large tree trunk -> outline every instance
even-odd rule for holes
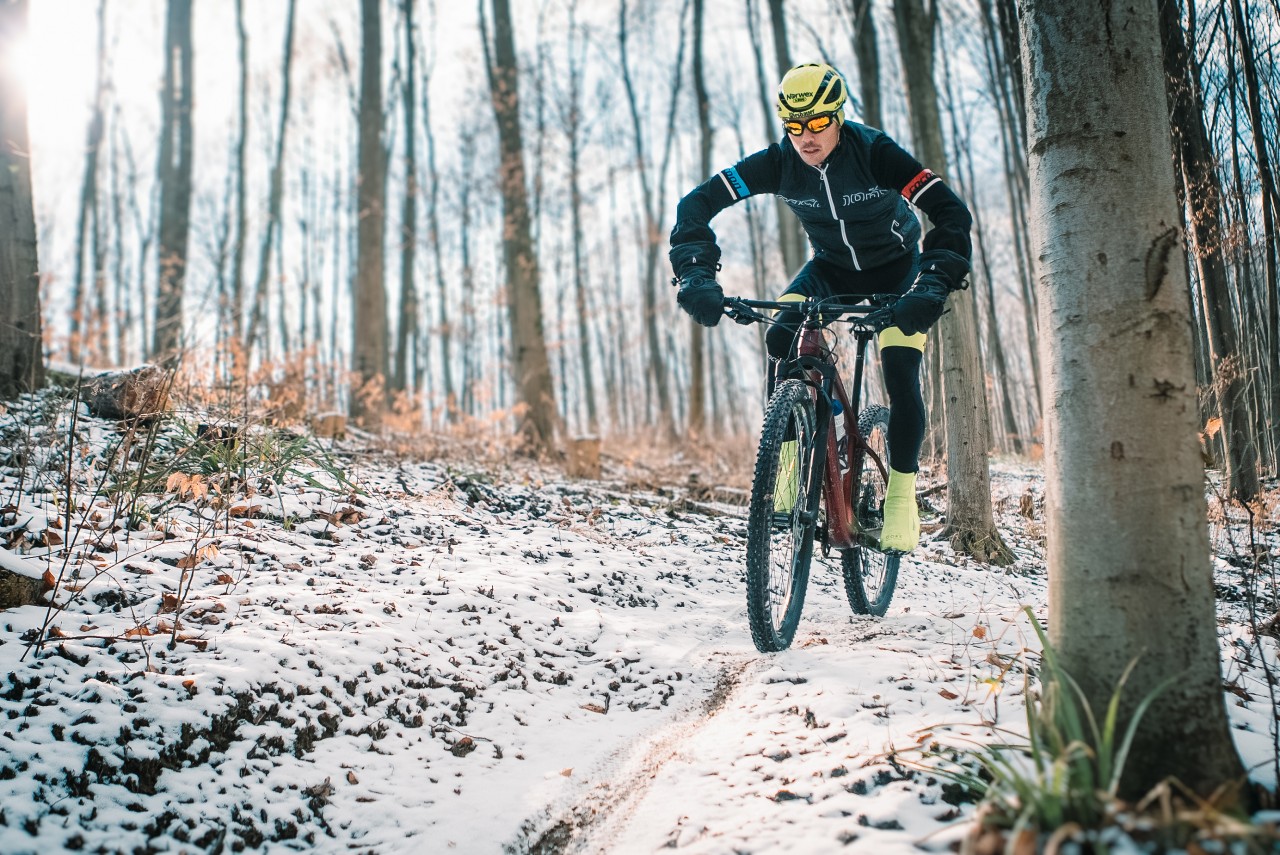
[[[193,137],[192,114],[193,99],[192,0],[168,0],[161,131],[158,175],[160,191],[157,295],[151,352],[153,360],[173,361],[180,355],[183,333],[183,306],[188,246],[193,160]]]
[[[484,36],[491,97],[499,132],[500,184],[503,203],[503,254],[508,286],[508,301],[514,380],[522,410],[517,430],[528,451],[541,454],[553,448],[557,411],[543,327],[539,269],[532,237],[519,109],[518,73],[509,0],[492,0],[493,44]]]
[[[379,429],[386,407],[387,335],[386,298],[384,278],[385,176],[381,79],[381,17],[380,0],[361,0],[362,41],[361,80],[359,116],[357,257],[353,309],[354,326],[353,369],[358,387],[351,390],[349,411],[352,418],[369,429]]]
[[[263,360],[271,357],[267,301],[269,286],[269,273],[273,252],[279,252],[283,199],[283,173],[291,95],[291,76],[296,0],[290,0],[286,21],[284,52],[282,62],[282,84],[279,121],[274,156],[270,176],[268,207],[268,219],[263,233],[254,290],[254,298],[244,344],[246,354],[251,354],[255,348],[260,349]],[[283,303],[277,307],[282,317],[287,315]],[[283,356],[284,340],[280,344]]]
[[[1188,204],[1204,313],[1215,392],[1226,448],[1227,479],[1232,496],[1247,501],[1260,492],[1257,464],[1257,445],[1245,393],[1245,356],[1238,344],[1225,263],[1222,253],[1221,190],[1204,121],[1198,74],[1194,68],[1179,16],[1178,0],[1159,0],[1159,15],[1165,75],[1172,115],[1172,127]]]
[[[950,310],[937,325],[943,368],[943,394],[945,410],[948,489],[947,532],[954,548],[981,560],[1004,564],[1014,559],[995,526],[991,502],[989,467],[990,425],[978,331],[971,291],[954,291],[949,300]],[[894,10],[910,106],[916,156],[937,174],[946,174],[947,167],[933,66],[937,6],[925,9],[920,0],[894,0]]]
[[[26,97],[23,85],[12,62],[0,62],[0,305],[5,307],[5,322],[0,324],[0,399],[11,399],[39,388],[44,385],[44,371],[37,248],[30,168]],[[13,56],[18,46],[26,40],[28,28],[27,0],[11,0],[0,4],[0,56]]]
[[[1126,767],[1122,796],[1141,797],[1171,774],[1205,797],[1245,776],[1228,729],[1222,689],[1202,468],[1196,441],[1198,409],[1180,215],[1176,202],[1155,4],[1128,6],[1025,0],[1023,34],[1028,104],[1033,242],[1042,272],[1041,326],[1046,399],[1046,512],[1049,571],[1049,632],[1060,659],[1100,715],[1132,661],[1138,664],[1123,687],[1120,733],[1137,705],[1168,678],[1175,678],[1145,714]]]

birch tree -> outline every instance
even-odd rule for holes
[[[1131,662],[1137,665],[1124,684],[1119,729],[1122,733],[1136,706],[1168,678],[1175,678],[1146,712],[1127,764],[1121,795],[1139,797],[1170,775],[1205,796],[1245,775],[1228,730],[1218,649],[1203,473],[1196,440],[1198,413],[1181,217],[1176,204],[1156,4],[1068,4],[1050,0],[1024,0],[1022,30],[1030,157],[1032,242],[1040,265],[1040,321],[1046,409],[1046,512],[1049,576],[1049,640],[1095,710],[1102,712]]]

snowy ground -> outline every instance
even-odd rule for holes
[[[745,526],[739,508],[682,492],[629,486],[618,469],[590,485],[526,473],[497,475],[335,451],[362,493],[325,489],[292,474],[230,498],[218,517],[181,482],[145,499],[154,510],[139,531],[113,530],[114,507],[86,487],[76,504],[94,526],[69,549],[48,536],[66,505],[54,475],[66,465],[66,418],[31,406],[3,419],[0,470],[0,567],[64,577],[56,611],[31,606],[0,613],[0,853],[100,851],[557,852],[899,852],[949,848],[972,812],[936,779],[892,763],[887,754],[922,743],[943,724],[984,739],[992,724],[1019,729],[1023,707],[1022,650],[1036,647],[1022,605],[1044,612],[1039,470],[1030,465],[998,464],[992,477],[1002,527],[1020,560],[1002,571],[958,559],[942,544],[927,541],[904,565],[890,613],[883,619],[854,618],[844,601],[836,564],[816,562],[804,619],[792,650],[763,657],[751,646],[740,579]],[[1272,709],[1240,603],[1224,601],[1222,631],[1235,737],[1256,779],[1274,787]],[[89,482],[111,426],[85,422],[71,468]],[[1239,571],[1220,561],[1223,590],[1239,590]],[[47,618],[52,629],[42,654],[27,647]]]

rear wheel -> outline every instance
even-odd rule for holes
[[[796,379],[779,384],[769,402],[762,429],[749,507],[746,569],[747,609],[753,643],[762,652],[781,651],[790,645],[801,615],[813,549],[820,496],[820,474],[813,471],[816,425],[814,404],[808,387]]]
[[[854,488],[853,509],[858,529],[857,544],[854,548],[842,551],[842,569],[847,597],[854,613],[883,616],[894,593],[901,554],[882,552],[879,547],[879,538],[883,523],[883,507],[887,483],[885,475],[888,465],[888,409],[882,406],[870,406],[860,414],[858,425],[859,433],[881,463],[864,451],[857,456],[861,461]]]

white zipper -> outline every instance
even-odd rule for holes
[[[820,181],[824,186],[833,217],[839,225],[842,240],[850,252],[855,270],[862,271],[854,248],[847,236],[845,222],[839,218],[826,174],[827,164],[815,167],[820,172]]]

